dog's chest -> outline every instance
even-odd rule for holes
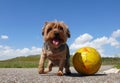
[[[51,60],[52,61],[58,61],[62,59],[66,59],[66,52],[64,51],[56,53],[55,53],[51,51],[47,51],[47,58]]]
[[[45,43],[44,46],[44,50],[48,59],[50,59],[52,61],[57,61],[62,59],[66,59],[66,44],[64,44],[57,48],[55,48],[49,47],[51,46],[47,43]]]

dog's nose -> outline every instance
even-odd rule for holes
[[[54,33],[55,36],[59,36],[59,33],[57,32]]]

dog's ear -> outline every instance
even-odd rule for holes
[[[61,21],[60,23],[65,27],[66,27],[67,31],[66,29],[67,37],[70,38],[71,37],[70,32],[67,25],[63,23],[65,22]]]
[[[45,22],[45,23],[42,30],[42,34],[44,37],[45,28],[48,23],[49,22]]]
[[[42,36],[44,36],[45,27],[44,29],[43,27],[42,32]]]
[[[69,39],[71,36],[69,29],[67,29],[67,35]]]

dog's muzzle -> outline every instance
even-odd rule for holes
[[[59,45],[61,41],[60,38],[60,34],[58,32],[54,32],[54,36],[55,36],[52,40],[52,44],[56,46],[58,46]]]
[[[57,32],[54,33],[55,37],[59,37],[59,33]]]

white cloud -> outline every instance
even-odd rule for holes
[[[82,35],[81,35],[77,38],[75,40],[73,44],[71,44],[70,49],[78,49],[79,47],[88,46],[89,46],[90,42],[93,38],[92,36],[86,33]]]
[[[81,44],[87,43],[89,41],[93,38],[92,36],[86,33],[82,35],[79,35],[81,36],[75,39],[75,43],[78,44],[80,43]]]
[[[7,35],[1,35],[0,39],[1,39],[5,40],[9,38]]]
[[[42,50],[41,48],[38,48],[34,46],[30,48],[16,49],[14,49],[8,46],[4,46],[0,45],[0,58],[1,56],[0,60],[7,59],[20,56],[26,56],[31,55],[40,54]]]
[[[120,36],[120,29],[119,29],[115,31],[114,30],[110,38],[109,37],[109,41],[108,41],[111,45],[112,46],[117,47],[115,48],[120,48],[120,42],[117,40]]]
[[[117,30],[112,33],[112,37],[115,38],[120,37],[120,29]]]
[[[96,48],[102,48],[100,47],[106,44],[108,44],[108,38],[104,36],[100,38],[98,38],[90,42],[90,46],[92,46]]]
[[[109,55],[105,55],[105,51],[104,47],[105,45],[109,45],[116,48],[120,48],[120,43],[117,39],[119,36],[120,38],[120,31],[118,28],[118,30],[113,32],[111,37],[107,37],[105,36],[95,39],[93,39],[93,36],[89,35],[91,34],[86,33],[82,35],[81,35],[77,38],[75,40],[70,46],[70,50],[76,50],[82,47],[87,46],[93,47],[97,49],[100,53],[102,56],[107,56]]]
[[[110,37],[108,41],[109,42],[111,46],[113,46],[117,48],[120,48],[120,42],[118,41],[114,38]]]

